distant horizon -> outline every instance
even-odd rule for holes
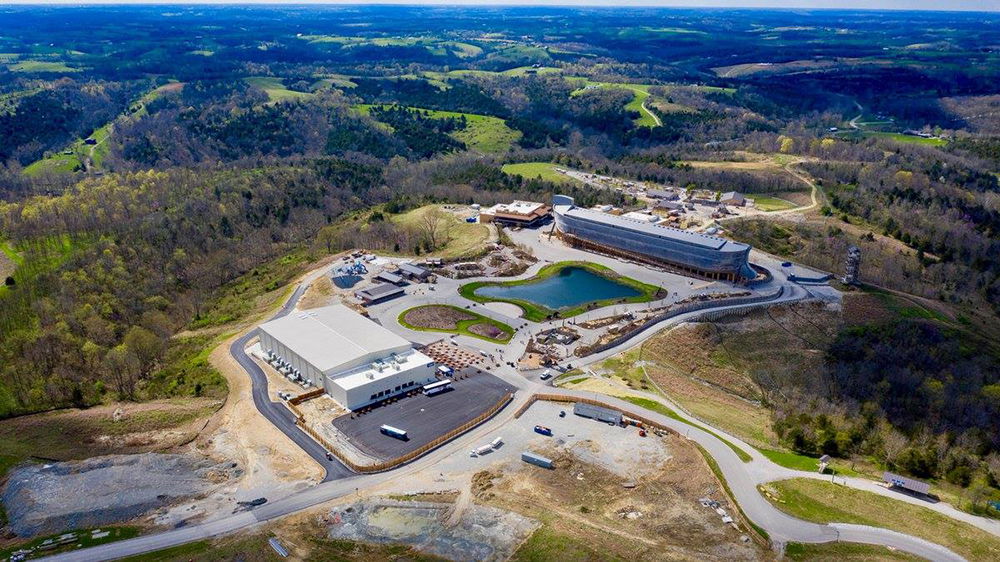
[[[689,0],[508,0],[377,0],[373,1],[357,0],[104,0],[20,0],[4,4],[4,7],[25,6],[61,6],[68,7],[99,6],[273,6],[350,6],[463,7],[567,7],[714,9],[812,10],[922,12],[967,12],[1000,13],[1000,0],[955,0],[947,3],[936,0],[710,0],[700,2]]]

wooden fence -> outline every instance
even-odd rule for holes
[[[297,405],[304,402],[318,397],[324,394],[325,389],[321,387],[308,392],[299,395],[292,398],[287,401],[293,405]]]
[[[474,419],[437,438],[413,451],[391,460],[367,465],[362,465],[355,463],[305,423],[304,419],[294,406],[293,412],[297,413],[296,423],[300,428],[334,455],[344,464],[352,470],[361,473],[372,473],[390,470],[415,459],[438,447],[492,417],[513,400],[514,394],[508,393],[492,407]]]

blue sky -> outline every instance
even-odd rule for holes
[[[356,4],[375,3],[379,4],[440,5],[456,4],[469,5],[588,5],[632,6],[737,7],[816,8],[918,10],[953,10],[1000,11],[1000,0],[617,0],[467,0],[380,0],[369,2],[354,0],[152,0],[14,0],[8,3],[47,4],[245,4],[249,3],[316,4]]]

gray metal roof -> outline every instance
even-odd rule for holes
[[[404,283],[404,279],[398,275],[388,272],[380,272],[376,277],[376,279],[380,279],[394,284]]]
[[[335,305],[301,312],[293,312],[283,317],[260,325],[259,329],[279,341],[291,351],[322,372],[326,373],[369,361],[373,357],[386,355],[391,352],[401,352],[411,348],[410,342],[343,305]]]
[[[653,224],[589,209],[585,209],[574,206],[560,205],[555,207],[556,212],[563,215],[604,224],[615,227],[673,240],[688,244],[719,251],[734,252],[747,250],[750,246],[719,237],[687,231],[658,224]]]
[[[404,288],[388,284],[383,284],[381,285],[377,285],[360,290],[358,293],[366,295],[372,298],[378,298],[390,295],[391,294],[396,294],[403,293]]]
[[[883,480],[891,485],[895,486],[923,494],[929,493],[930,487],[928,483],[886,471],[883,474]]]
[[[423,276],[428,274],[429,272],[425,269],[415,265],[407,263],[399,263],[399,269],[405,273],[417,276]]]

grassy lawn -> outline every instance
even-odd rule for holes
[[[398,322],[403,326],[412,330],[441,332],[459,334],[477,338],[496,343],[505,343],[510,340],[514,333],[514,329],[505,324],[474,312],[454,306],[446,305],[424,305],[405,310],[398,316]],[[410,311],[436,307],[446,308],[454,310],[471,317],[458,322],[455,329],[438,328],[414,325],[404,319]],[[493,338],[470,331],[469,328],[479,324],[487,324],[496,328],[504,333],[500,338]]]
[[[792,452],[787,452],[769,449],[758,448],[758,450],[766,457],[774,463],[787,468],[815,473],[818,469],[818,458],[808,456]],[[834,469],[836,474],[844,476],[863,476],[850,468],[841,465],[843,459],[834,459],[829,468]]]
[[[245,82],[262,90],[268,95],[270,102],[293,101],[312,98],[314,94],[306,92],[293,91],[286,88],[281,78],[273,77],[250,77],[244,79]]]
[[[467,223],[461,217],[446,211],[442,215],[445,223],[441,238],[446,241],[433,251],[433,255],[446,259],[455,259],[474,256],[482,254],[490,237],[490,230],[488,226],[480,223]],[[400,226],[419,230],[425,214],[434,209],[441,209],[440,205],[428,205],[397,215],[393,215],[388,219]]]
[[[542,524],[518,549],[510,559],[515,562],[546,562],[556,560],[624,560],[617,556],[609,557],[607,553],[598,553],[587,544],[574,537],[560,533],[547,524]]]
[[[891,550],[889,548],[880,546],[838,542],[817,544],[792,543],[786,543],[785,555],[788,559],[796,561],[824,562],[871,561],[883,562],[896,561],[919,561],[924,559],[903,552]]]
[[[771,500],[780,509],[796,517],[820,523],[838,522],[883,527],[923,538],[949,548],[970,560],[1000,560],[1000,538],[989,533],[926,508],[868,492],[853,489],[819,480],[805,479],[792,479],[767,485],[777,492],[777,501]]]
[[[43,554],[47,556],[70,551],[133,538],[139,535],[138,527],[122,526],[109,526],[98,529],[84,529],[70,532],[76,536],[75,540],[68,541],[63,545],[47,548],[36,555],[29,555],[29,558],[37,558]],[[5,548],[0,550],[0,560],[8,560],[13,551],[24,549],[32,549],[48,542],[53,542],[65,533],[35,538],[29,541]],[[107,531],[109,535],[99,538],[94,538],[91,531]]]
[[[462,285],[459,289],[460,294],[467,299],[480,303],[493,302],[507,302],[521,307],[524,311],[524,318],[531,321],[539,322],[551,317],[567,318],[578,315],[589,310],[622,302],[637,303],[655,300],[660,290],[658,287],[619,275],[609,268],[601,265],[588,262],[566,261],[547,265],[531,278],[520,280],[501,282],[480,281]],[[509,299],[481,296],[475,293],[479,289],[486,286],[495,286],[508,287],[535,283],[553,276],[570,267],[583,268],[593,273],[634,289],[642,293],[633,297],[608,299],[595,301],[570,308],[552,310],[540,304],[520,299]]]
[[[791,209],[797,207],[797,205],[789,201],[774,197],[754,195],[750,197],[754,200],[754,207],[765,212],[770,212]]]
[[[863,134],[869,136],[887,138],[898,142],[915,144],[919,144],[931,146],[944,146],[948,144],[948,141],[938,138],[927,138],[911,135],[907,135],[899,133],[895,133],[872,131],[867,131]]]
[[[532,179],[539,178],[543,180],[559,184],[570,184],[578,181],[557,171],[556,172],[557,165],[552,163],[542,162],[529,162],[525,163],[507,164],[502,166],[502,171],[507,174],[520,176],[526,179]]]
[[[503,153],[509,151],[514,144],[521,138],[522,132],[514,130],[507,126],[504,120],[499,118],[480,114],[433,110],[406,106],[410,109],[415,109],[424,113],[432,119],[441,119],[465,117],[467,126],[450,134],[451,137],[464,143],[469,149],[485,153]],[[360,104],[352,107],[361,113],[368,114],[373,106],[369,104]]]
[[[9,70],[13,72],[36,73],[71,73],[80,72],[80,69],[70,67],[61,62],[43,61],[28,60],[16,63],[8,66]]]

